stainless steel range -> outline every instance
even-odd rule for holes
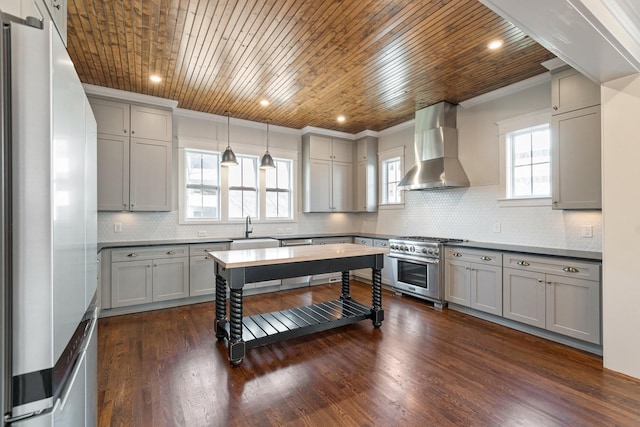
[[[440,309],[445,304],[444,297],[444,273],[440,266],[444,261],[444,252],[443,248],[446,243],[462,242],[464,240],[416,236],[390,238],[390,256],[396,264],[394,281],[393,286],[396,291],[428,300],[434,302],[434,307]]]

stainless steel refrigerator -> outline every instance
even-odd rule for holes
[[[0,35],[1,119],[2,214],[0,230],[0,253],[2,320],[2,369],[1,373],[3,425],[22,426],[90,426],[96,424],[97,368],[97,323],[96,290],[97,286],[96,201],[96,123],[82,86],[64,45],[54,26],[46,19],[13,17],[0,11],[2,30]]]

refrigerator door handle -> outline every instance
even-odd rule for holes
[[[86,356],[86,351],[82,351],[79,356],[75,363],[75,365],[72,374],[67,381],[61,393],[59,401],[60,402],[59,409],[63,410],[77,377],[81,367],[84,367],[83,362]]]

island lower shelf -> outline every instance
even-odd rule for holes
[[[343,326],[355,323],[364,320],[373,318],[372,308],[364,305],[352,299],[337,299],[330,301],[268,313],[257,314],[252,316],[243,317],[242,339],[248,348],[252,348]],[[230,337],[230,324],[227,318],[219,321],[224,328],[227,337]]]

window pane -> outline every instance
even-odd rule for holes
[[[287,192],[277,192],[278,202],[278,218],[290,218],[290,209],[291,203],[290,199],[291,193]]]
[[[242,190],[229,190],[229,218],[244,218],[243,212],[242,205]]]
[[[248,214],[252,217],[257,218],[257,192],[253,191],[243,191],[243,210],[242,217],[246,217]]]
[[[277,188],[277,173],[276,169],[266,169],[265,174],[265,181],[266,188],[273,188],[271,189]]]
[[[550,162],[550,133],[548,129],[537,131],[532,133],[532,162],[537,163]]]
[[[242,164],[241,159],[237,159],[239,160],[239,166],[232,166],[228,167],[229,186],[233,186],[238,187],[242,186]]]
[[[185,153],[185,176],[187,184],[202,184],[202,176],[201,161],[202,157],[200,153],[189,152],[187,150]]]
[[[523,134],[516,134],[513,138],[512,149],[513,147],[513,158],[514,166],[517,166],[531,163],[531,137],[529,133]]]
[[[242,185],[246,187],[250,187],[257,188],[257,159],[253,158],[248,158],[244,157],[246,158],[242,158]]]
[[[217,154],[206,154],[202,153],[202,167],[203,177],[202,182],[204,185],[217,186],[219,185],[219,158]]]
[[[513,196],[519,197],[531,195],[531,166],[529,165],[523,166],[515,167],[513,171],[514,174],[513,179]]]
[[[532,167],[533,180],[532,191],[532,195],[537,196],[544,196],[550,194],[550,163],[544,163],[540,164],[534,165]]]
[[[201,218],[214,219],[218,219],[219,206],[218,208],[219,199],[217,190],[205,190],[198,188],[188,188],[186,195],[186,218],[191,219]]]
[[[266,192],[266,212],[265,214],[267,218],[274,218],[278,217],[278,196],[276,192]]]
[[[278,188],[285,189],[290,189],[290,162],[281,161],[277,161],[277,172]]]

